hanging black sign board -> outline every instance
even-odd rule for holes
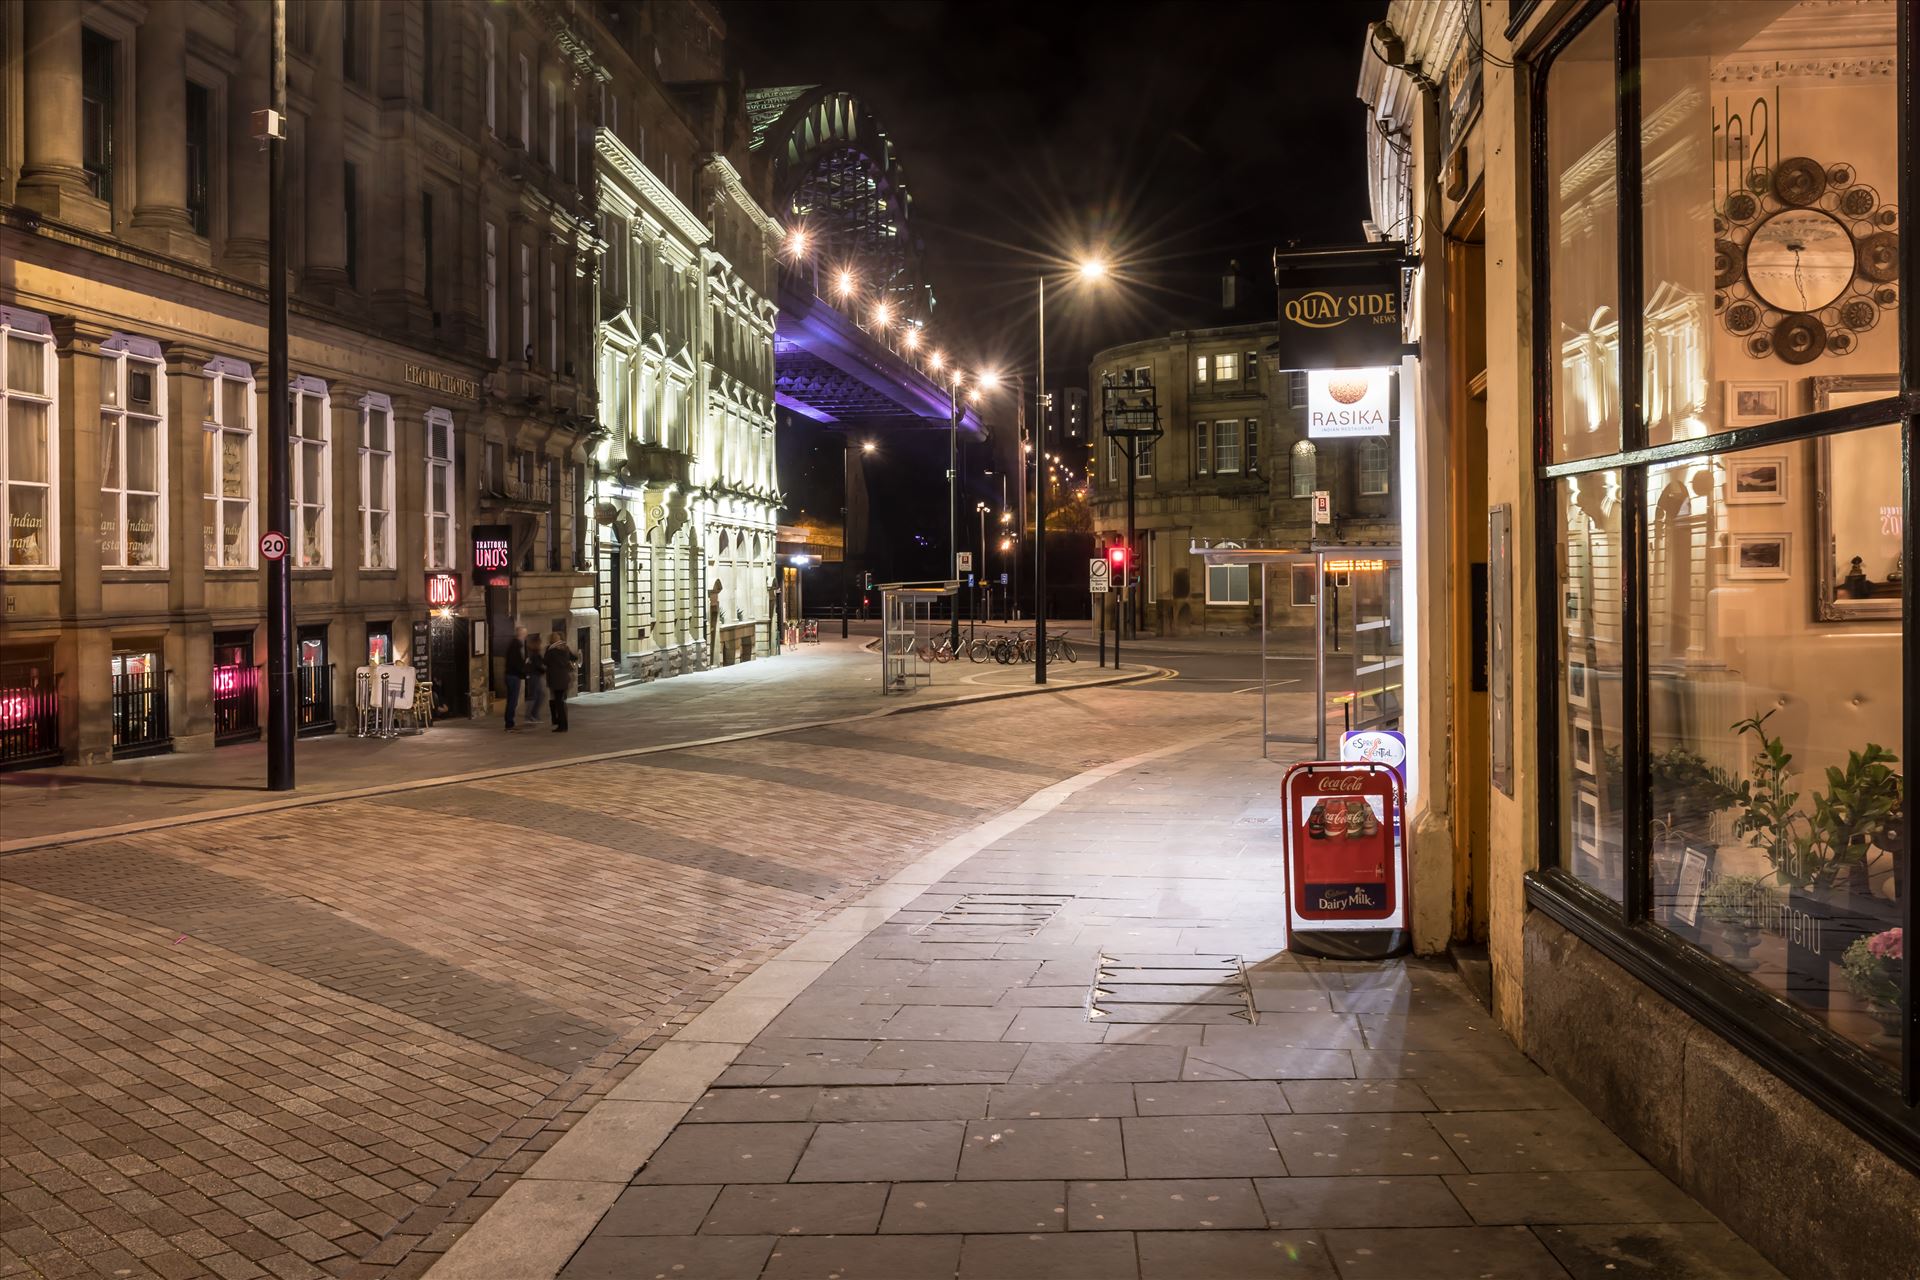
[[[1401,309],[1404,248],[1397,241],[1379,244],[1289,252],[1275,251],[1274,263],[1279,315],[1277,351],[1278,367],[1285,370],[1367,368],[1398,365],[1404,352]]]
[[[512,578],[511,547],[512,527],[505,525],[477,525],[472,530],[473,560],[472,580],[476,585],[491,586],[510,586]]]

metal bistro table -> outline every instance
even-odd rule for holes
[[[1258,566],[1260,582],[1262,723],[1262,758],[1273,744],[1313,745],[1316,759],[1329,760],[1329,727],[1336,744],[1340,733],[1348,730],[1400,727],[1405,708],[1404,643],[1401,547],[1394,545],[1320,545],[1285,547],[1255,540],[1243,542],[1194,539],[1189,552],[1212,565]],[[1313,661],[1315,723],[1310,733],[1275,732],[1274,695],[1291,677],[1276,676],[1273,664],[1302,662],[1308,656],[1272,636],[1272,569],[1284,569],[1283,587],[1290,602],[1295,600],[1291,575],[1296,567],[1311,568],[1314,615]]]
[[[882,694],[907,693],[919,684],[932,684],[932,644],[937,630],[944,628],[944,621],[936,625],[933,614],[935,603],[944,598],[951,605],[961,586],[957,580],[881,584],[883,625],[880,649],[883,665]]]

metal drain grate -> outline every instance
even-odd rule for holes
[[[1075,896],[1025,893],[969,893],[920,929],[920,933],[981,940],[1033,936],[1057,914]]]
[[[1089,1003],[1089,1020],[1121,1024],[1254,1024],[1258,1019],[1239,956],[1101,955]]]

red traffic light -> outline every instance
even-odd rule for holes
[[[1127,555],[1125,546],[1120,544],[1108,546],[1107,555],[1110,563],[1114,569],[1121,570],[1125,568]]]

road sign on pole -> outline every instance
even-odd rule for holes
[[[285,534],[275,531],[269,531],[261,535],[259,545],[261,556],[270,561],[278,561],[285,556],[289,548],[288,540]]]
[[[956,554],[956,567],[959,572],[965,573],[971,570],[973,566],[973,553],[969,551],[961,551]]]
[[[1106,558],[1094,558],[1089,560],[1089,592],[1095,594],[1107,594],[1111,589],[1111,569]]]
[[[1331,524],[1331,499],[1330,491],[1314,491],[1312,496],[1313,502],[1313,515],[1315,524]]]

